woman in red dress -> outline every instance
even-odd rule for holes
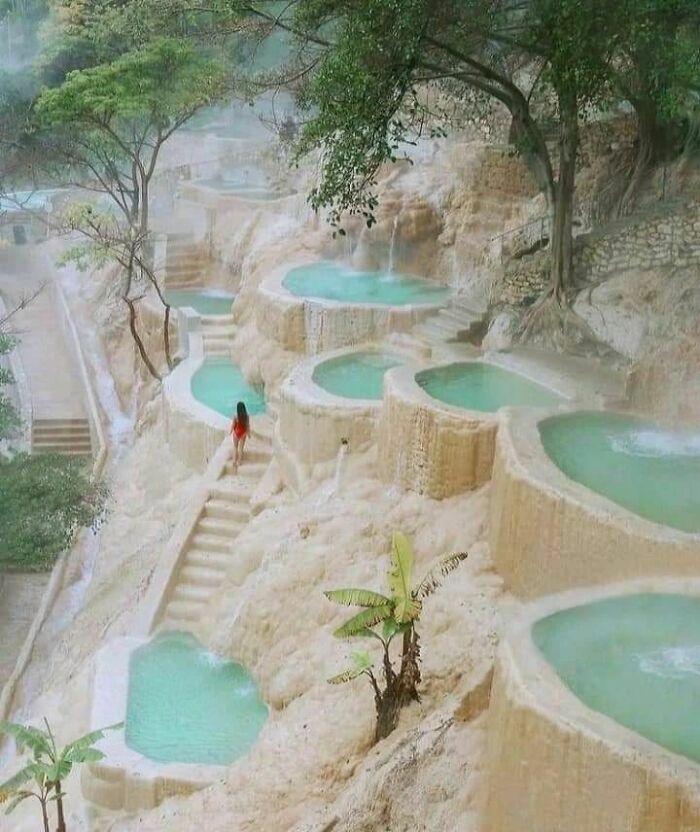
[[[244,448],[250,429],[250,420],[244,402],[237,402],[236,415],[232,422],[230,431],[233,437],[234,449],[234,463],[236,466],[242,461]]]

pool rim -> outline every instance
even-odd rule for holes
[[[280,392],[284,390],[288,397],[295,398],[299,395],[303,396],[305,403],[325,408],[342,408],[359,412],[377,411],[381,408],[383,396],[377,399],[365,399],[340,396],[329,391],[320,385],[313,377],[315,370],[326,362],[356,354],[386,354],[391,352],[377,342],[340,348],[315,354],[297,363],[283,381]],[[417,366],[414,358],[398,349],[390,353],[403,361],[397,366],[402,367],[410,364]],[[396,367],[390,367],[385,372],[385,378],[387,373]]]
[[[674,780],[688,778],[686,784],[697,790],[700,799],[700,762],[673,751],[618,722],[613,718],[586,705],[565,683],[535,643],[532,632],[535,623],[551,615],[599,601],[644,593],[685,595],[700,598],[700,578],[644,577],[615,582],[599,586],[577,588],[515,604],[508,621],[499,648],[497,661],[509,664],[522,688],[526,690],[529,706],[547,720],[557,722],[566,731],[576,730],[604,743],[615,754],[638,764],[641,755],[645,765],[655,767],[661,774]]]
[[[466,421],[500,424],[502,413],[508,409],[529,410],[540,412],[545,408],[558,410],[576,398],[545,373],[538,377],[537,373],[529,374],[513,367],[507,358],[497,353],[486,353],[476,358],[458,358],[447,362],[433,363],[426,367],[417,369],[413,374],[398,371],[406,368],[391,368],[385,376],[385,392],[387,383],[402,395],[423,406]],[[481,411],[449,404],[429,394],[421,387],[416,378],[418,374],[462,364],[488,364],[521,377],[530,382],[538,385],[561,398],[560,405],[505,405],[493,411]]]
[[[159,781],[171,781],[184,784],[192,790],[197,790],[225,777],[229,766],[209,764],[155,761],[127,745],[125,727],[127,712],[131,657],[135,650],[157,639],[157,633],[146,637],[124,636],[112,640],[103,645],[96,654],[92,682],[90,720],[90,730],[96,730],[105,726],[123,722],[124,726],[118,730],[109,732],[96,745],[105,755],[104,759],[87,765],[88,776],[109,782],[121,782],[124,795],[123,808],[129,807],[128,791],[133,788],[136,797],[157,786]],[[145,805],[141,808],[151,808]]]
[[[260,283],[259,291],[265,294],[281,297],[287,303],[291,302],[313,308],[374,310],[397,314],[445,309],[449,304],[449,296],[445,302],[437,303],[433,302],[402,304],[384,304],[368,302],[337,300],[294,294],[284,285],[284,281],[289,273],[295,269],[320,263],[334,263],[335,261],[324,258],[315,257],[291,262],[277,269]],[[425,280],[445,289],[450,290],[449,286],[444,285],[420,275],[406,275],[419,279]],[[342,260],[337,262],[342,265]]]
[[[646,537],[669,542],[693,542],[698,544],[698,568],[700,573],[700,532],[686,532],[645,517],[571,478],[551,459],[544,446],[539,428],[541,424],[552,418],[592,412],[623,414],[646,421],[644,415],[630,409],[596,408],[578,406],[523,413],[509,413],[502,426],[499,440],[507,450],[510,462],[540,490],[557,497],[562,497],[597,515],[595,523],[603,516],[608,524],[620,527],[638,526],[640,531]]]
[[[261,199],[248,196],[242,193],[222,191],[211,186],[200,183],[207,180],[193,179],[180,182],[179,189],[181,199],[208,204],[212,201],[223,200],[234,203],[252,204],[256,206],[276,206],[299,197],[297,192],[281,192],[274,197]]]

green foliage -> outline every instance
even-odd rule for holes
[[[103,485],[90,482],[90,473],[84,460],[67,456],[18,454],[9,459],[0,459],[0,569],[13,569],[29,571],[42,571],[50,568],[55,560],[69,544],[77,528],[93,526],[98,523],[104,509],[106,491]]]
[[[5,815],[11,814],[18,805],[28,798],[36,798],[41,805],[45,832],[48,832],[47,806],[49,801],[55,801],[57,809],[59,830],[66,830],[63,818],[63,793],[61,783],[71,772],[74,766],[103,759],[105,755],[94,746],[108,731],[121,728],[122,722],[87,734],[70,743],[59,751],[49,724],[45,719],[46,730],[11,722],[0,722],[0,732],[11,736],[20,748],[27,749],[32,759],[14,775],[0,785],[0,803],[6,802]]]
[[[0,440],[13,438],[16,435],[21,423],[20,417],[8,396],[3,393],[3,387],[12,384],[14,380],[11,371],[5,368],[0,366]],[[15,340],[0,330],[0,358],[9,354],[15,346]]]
[[[64,83],[56,89],[45,89],[38,99],[35,109],[40,124],[49,127],[70,126],[77,130],[85,128],[98,130],[123,119],[146,118],[152,123],[152,130],[166,130],[201,107],[213,102],[224,90],[225,76],[216,64],[198,54],[190,44],[182,40],[160,38],[107,64],[69,73]]]
[[[389,577],[390,596],[385,596],[374,591],[355,588],[325,591],[325,596],[334,603],[363,608],[335,630],[334,635],[342,639],[361,637],[373,639],[381,644],[383,656],[381,664],[384,683],[383,688],[375,674],[373,661],[367,652],[352,653],[352,667],[330,678],[329,683],[335,685],[351,681],[362,675],[367,676],[373,688],[377,713],[376,740],[388,735],[396,725],[400,709],[411,701],[418,699],[417,685],[420,681],[420,653],[418,635],[415,628],[422,611],[422,600],[436,590],[443,579],[461,564],[468,556],[467,552],[454,553],[440,560],[414,588],[412,576],[415,557],[411,543],[405,535],[397,532],[393,536]],[[402,637],[400,669],[396,673],[390,654],[391,643],[398,636]],[[381,623],[381,631],[376,629]]]

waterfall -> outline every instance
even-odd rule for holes
[[[348,445],[347,440],[343,439],[339,448],[336,458],[335,469],[333,479],[329,482],[324,483],[315,505],[320,506],[326,504],[332,497],[337,495],[340,486],[344,462],[348,452]]]
[[[342,440],[336,459],[336,464],[333,481],[330,493],[330,497],[336,495],[339,489],[341,480],[343,465],[348,452],[348,445],[347,440]]]
[[[390,239],[388,269],[389,276],[394,274],[395,256],[395,245],[399,218],[399,214],[397,213],[394,218],[392,231]]]

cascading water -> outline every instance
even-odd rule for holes
[[[387,270],[387,275],[386,279],[392,279],[395,272],[395,249],[398,225],[399,218],[399,214],[397,213],[394,218],[390,240],[389,251],[389,256]]]

